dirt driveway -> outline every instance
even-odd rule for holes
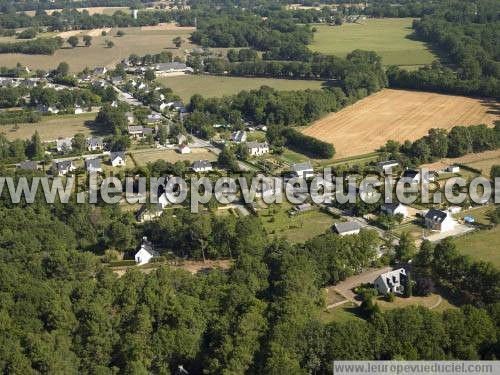
[[[355,295],[352,291],[353,288],[361,284],[366,283],[373,283],[376,277],[383,273],[390,271],[393,267],[387,266],[385,267],[373,269],[374,268],[368,269],[360,274],[350,277],[334,286],[334,290],[336,291],[347,299],[359,305],[360,301],[355,300]]]

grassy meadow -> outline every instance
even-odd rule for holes
[[[318,30],[314,36],[314,42],[309,46],[312,50],[327,54],[333,54],[343,58],[354,49],[372,50],[376,52],[382,57],[384,65],[407,65],[413,68],[418,65],[430,63],[437,58],[426,46],[423,42],[410,39],[412,32],[412,18],[402,18],[400,19],[369,19],[356,23],[347,23],[340,26],[331,26],[323,24],[313,26]]]
[[[279,90],[292,90],[321,89],[323,82],[310,80],[292,80],[264,78],[231,77],[202,75],[181,75],[183,76],[163,77],[158,79],[161,83],[170,88],[185,101],[189,101],[192,95],[196,94],[200,94],[206,97],[219,97],[236,94],[243,90],[248,90],[257,89],[263,86],[269,86]]]

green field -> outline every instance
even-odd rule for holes
[[[104,37],[99,34],[93,37],[92,46],[83,48],[81,36],[94,32],[91,30],[78,33],[81,45],[71,50],[67,45],[52,55],[0,54],[1,66],[14,67],[18,61],[32,70],[39,69],[49,70],[54,68],[62,61],[67,62],[70,66],[71,71],[78,72],[86,67],[93,68],[97,66],[105,66],[112,69],[118,62],[134,53],[141,55],[159,53],[163,51],[170,51],[175,56],[184,56],[184,50],[192,47],[188,40],[192,31],[183,29],[175,30],[144,30],[138,27],[113,29]],[[180,49],[174,47],[172,39],[179,35],[185,42]],[[107,48],[105,44],[106,39],[116,44],[113,48]],[[124,31],[125,35],[121,37],[115,36],[118,30]],[[40,34],[41,37],[52,36],[54,34]]]
[[[263,86],[269,86],[279,90],[294,90],[317,89],[321,88],[323,83],[321,81],[303,80],[292,80],[264,78],[229,77],[202,75],[182,75],[184,76],[166,77],[158,79],[161,83],[170,88],[185,101],[189,101],[192,95],[196,94],[200,94],[206,97],[219,97],[236,94],[243,90],[248,90],[257,89]]]
[[[317,31],[314,36],[314,41],[310,47],[314,51],[344,57],[354,49],[375,50],[383,59],[383,65],[407,65],[412,66],[430,63],[437,58],[426,46],[423,42],[412,40],[408,37],[413,33],[411,27],[412,21],[410,17],[400,19],[369,19],[355,23],[346,23],[341,26],[315,25]]]
[[[477,231],[471,234],[458,238],[454,242],[456,243],[458,251],[464,255],[468,255],[477,260],[480,260],[492,262],[495,266],[500,267],[500,226],[490,230],[485,230]]]
[[[95,112],[75,115],[66,115],[44,116],[39,123],[30,123],[14,125],[0,125],[0,134],[3,134],[8,140],[21,139],[29,139],[37,130],[43,142],[44,141],[52,141],[58,138],[72,137],[77,133],[82,133],[86,135],[97,134],[98,132],[93,123],[96,116]]]
[[[336,221],[332,216],[317,209],[305,212],[289,217],[287,211],[293,207],[290,203],[284,201],[283,203],[270,206],[268,208],[259,210],[259,216],[267,232],[271,237],[284,238],[291,242],[304,242],[311,238],[322,234],[329,230]]]

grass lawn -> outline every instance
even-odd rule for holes
[[[269,86],[279,90],[292,90],[321,89],[323,81],[305,80],[293,80],[265,78],[229,77],[221,76],[199,75],[181,75],[183,76],[163,77],[158,79],[161,83],[170,88],[185,101],[189,101],[192,95],[196,94],[200,94],[206,97],[219,97],[236,94],[243,90],[247,90],[258,89],[262,86]]]
[[[149,149],[147,150],[143,150],[132,152],[133,157],[136,162],[138,166],[144,166],[149,162],[153,162],[160,159],[173,163],[177,161],[185,160],[189,161],[204,160],[215,161],[217,158],[215,154],[205,149],[192,149],[192,152],[188,154],[181,154],[174,150],[163,150]]]
[[[324,233],[331,228],[336,221],[332,216],[315,209],[289,217],[287,211],[294,206],[284,200],[282,204],[278,204],[259,211],[259,216],[267,232],[271,236],[275,236],[279,238],[284,238],[292,242],[303,242],[309,239]]]
[[[437,294],[433,294],[424,297],[418,296],[413,296],[409,298],[400,297],[396,296],[393,302],[387,302],[383,296],[377,297],[375,301],[380,307],[382,311],[386,310],[390,310],[396,308],[402,308],[410,306],[422,306],[427,308],[440,309],[437,311],[443,311],[450,308],[454,307],[451,303],[444,298]]]
[[[46,116],[42,117],[41,121],[37,123],[33,123],[18,124],[18,128],[13,125],[0,125],[0,134],[4,134],[6,138],[10,140],[19,139],[29,139],[37,130],[43,142],[44,141],[52,141],[58,138],[72,137],[77,133],[82,133],[86,135],[97,134],[97,130],[93,125],[93,121],[96,117],[96,113],[87,113],[89,114]]]
[[[64,48],[57,51],[52,55],[1,54],[0,57],[3,66],[12,67],[16,66],[17,61],[31,69],[31,70],[42,69],[46,70],[55,68],[59,62],[63,61],[67,62],[70,66],[71,71],[75,72],[80,71],[87,67],[93,68],[97,66],[105,66],[112,69],[120,60],[129,56],[133,53],[140,55],[159,53],[163,51],[170,51],[175,55],[183,55],[185,49],[191,48],[191,44],[187,41],[192,31],[184,30],[141,30],[141,28],[117,28],[111,30],[108,36],[104,37],[100,35],[93,37],[92,46],[88,47],[79,46],[73,49],[69,48]],[[171,40],[176,36],[180,36],[185,42],[180,49],[175,48]],[[111,40],[116,45],[112,48],[105,47],[105,40]],[[116,30],[121,30],[125,32],[125,35],[121,37],[116,36]],[[86,32],[81,32],[79,36],[85,35]]]
[[[319,314],[319,319],[324,323],[329,323],[333,322],[340,323],[345,323],[349,322],[353,320],[362,320],[362,318],[357,314],[359,307],[351,301],[328,310],[322,310]]]
[[[454,217],[458,219],[462,219],[466,216],[470,216],[474,217],[476,223],[486,225],[490,223],[490,221],[488,217],[488,212],[492,211],[494,208],[494,206],[486,205],[487,206],[483,206],[474,208],[467,210],[462,211],[454,216]]]
[[[413,69],[418,65],[430,63],[437,58],[426,46],[423,42],[413,40],[409,38],[413,31],[411,28],[412,18],[403,18],[401,19],[368,19],[355,24],[351,23],[340,26],[314,25],[317,30],[314,36],[314,41],[310,47],[314,51],[345,57],[349,53],[355,49],[374,50],[382,57],[384,65],[409,65]]]
[[[477,260],[480,260],[492,262],[496,267],[500,267],[500,226],[490,230],[480,230],[455,239],[454,241],[457,246],[458,251],[464,255],[468,255]]]

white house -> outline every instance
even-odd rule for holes
[[[179,153],[183,154],[187,154],[191,153],[191,148],[190,150],[189,146],[185,145],[180,145],[178,151],[179,149]]]
[[[101,159],[97,158],[93,158],[95,159],[86,159],[85,162],[85,167],[87,172],[89,173],[102,172],[101,161]]]
[[[431,208],[426,214],[425,217],[425,226],[429,229],[435,231],[439,231],[444,232],[452,230],[455,228],[456,222],[451,216],[448,212],[443,211]]]
[[[338,234],[342,236],[359,234],[361,227],[358,223],[354,222],[340,222],[342,223],[338,223],[334,224],[334,229]]]
[[[135,261],[137,265],[143,265],[149,263],[154,256],[159,256],[158,252],[154,251],[152,244],[147,240],[147,237],[143,237],[142,243],[140,248],[136,254],[135,255]]]
[[[405,218],[409,216],[408,210],[407,206],[403,205],[402,204],[398,202],[393,202],[395,203],[385,203],[381,205],[381,212],[386,214],[389,216],[394,216],[398,214],[401,214]]]
[[[126,160],[125,153],[123,152],[112,152],[111,151],[110,156],[111,165],[114,167],[120,166],[119,167],[127,165],[126,164]]]
[[[200,161],[195,161],[192,165],[192,170],[195,172],[203,172],[212,171],[213,169],[212,164],[207,160],[198,160]]]
[[[253,142],[249,142],[246,144],[250,155],[253,156],[259,156],[264,154],[269,153],[269,145],[266,143]]]
[[[127,129],[128,130],[128,134],[134,138],[139,138],[143,137],[143,131],[144,129],[142,125],[129,125]]]
[[[458,173],[460,171],[460,167],[456,165],[451,165],[446,168],[446,172],[454,173]]]
[[[88,151],[94,151],[103,150],[104,146],[104,143],[102,138],[100,137],[96,137],[94,138],[89,138],[86,140],[87,148]]]
[[[75,105],[74,112],[74,114],[80,114],[84,113],[84,109],[79,105]]]
[[[76,167],[71,160],[67,160],[69,161],[61,161],[57,162],[57,161],[53,162],[53,171],[54,175],[61,176],[67,175],[67,174],[76,170]]]
[[[63,139],[57,139],[56,142],[56,148],[58,152],[64,152],[72,150],[72,138],[67,138]]]
[[[59,111],[56,107],[44,105],[38,105],[37,107],[37,111],[38,111],[45,114],[58,114],[59,112]]]
[[[407,278],[407,274],[405,268],[402,268],[384,273],[378,276],[374,281],[374,285],[380,294],[386,295],[389,293],[397,293],[401,294],[404,293],[404,287],[406,283]]]
[[[239,143],[246,142],[247,136],[245,131],[236,131],[231,134],[231,140],[237,143]]]
[[[296,163],[292,164],[292,172],[296,177],[300,177],[305,178],[312,177],[314,174],[314,170],[310,162],[308,161],[306,162],[300,163]]]

